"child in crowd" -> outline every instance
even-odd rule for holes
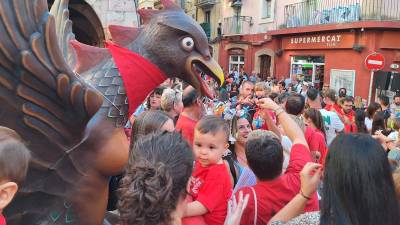
[[[269,110],[262,110],[259,108],[257,108],[255,113],[253,117],[252,125],[253,129],[258,129],[269,130],[268,126],[266,122],[262,117],[262,111],[266,111],[269,115],[273,122],[276,124],[276,120],[274,112]],[[259,82],[255,84],[255,89],[254,87],[255,92],[255,96],[257,99],[261,99],[266,97],[271,93],[267,89],[265,82]]]
[[[196,158],[195,165],[190,184],[190,193],[193,198],[193,202],[189,202],[184,216],[189,217],[202,216],[207,225],[223,225],[227,212],[227,205],[228,201],[231,196],[233,187],[228,170],[222,159],[224,153],[228,147],[229,127],[227,123],[222,119],[215,116],[207,116],[197,123],[195,129],[193,149]]]
[[[6,223],[5,219],[2,214],[4,209],[12,200],[18,189],[18,185],[21,185],[26,176],[30,157],[30,153],[28,149],[21,142],[19,137],[13,130],[0,126],[0,225],[5,225]]]

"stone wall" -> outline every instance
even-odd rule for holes
[[[136,9],[134,0],[84,0],[93,8],[100,20],[105,33],[106,39],[110,38],[110,36],[107,29],[109,25],[118,25],[134,27],[138,26]]]

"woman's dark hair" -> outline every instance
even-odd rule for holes
[[[324,122],[322,115],[319,110],[313,108],[309,108],[304,114],[304,117],[307,118],[311,119],[312,122],[316,128],[322,132],[326,141],[326,132]]]
[[[150,96],[154,95],[156,94],[161,96],[163,92],[166,88],[166,87],[161,86],[156,88],[148,95],[148,96],[146,100],[146,106],[147,108],[145,109],[149,110],[151,108],[150,103]]]
[[[171,213],[175,211],[178,201],[181,197],[185,198],[187,184],[192,172],[194,158],[189,144],[183,139],[179,133],[165,133],[151,134],[138,140],[134,146],[134,161],[128,165],[119,190],[120,199],[118,203],[118,207],[121,219],[123,225],[148,225],[171,224]]]
[[[346,97],[347,93],[347,92],[346,88],[340,88],[338,92],[339,93],[339,97]]]
[[[373,119],[373,117],[377,110],[378,112],[379,108],[380,110],[381,108],[380,104],[379,104],[375,102],[371,103],[367,108],[367,116],[369,119]]]
[[[133,145],[137,139],[152,132],[160,131],[161,127],[170,119],[171,119],[165,112],[157,110],[152,110],[150,111],[146,111],[142,113],[137,117],[133,123],[132,128],[131,141],[131,145]]]
[[[355,123],[357,128],[357,132],[360,133],[368,133],[368,130],[365,124],[365,114],[366,114],[364,110],[358,109],[355,112]]]
[[[386,127],[384,113],[382,112],[378,112],[374,115],[372,125],[371,134],[375,134],[376,131],[381,130],[386,131]],[[388,134],[383,133],[386,135]]]
[[[400,220],[400,215],[399,206],[396,197],[393,180],[386,154],[380,143],[367,134],[342,134],[335,138],[331,144],[329,152],[326,158],[324,173],[323,198],[321,209],[320,225],[336,225],[340,224],[353,225],[374,225],[378,224],[393,225],[398,224]]]

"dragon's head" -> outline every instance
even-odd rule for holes
[[[169,0],[161,0],[164,6],[164,10],[139,10],[139,14],[145,23],[145,25],[133,43],[128,47],[144,56],[158,66],[169,77],[177,77],[185,81],[201,92],[205,95],[210,96],[208,88],[200,74],[203,72],[212,77],[221,85],[224,81],[224,75],[222,69],[218,64],[211,56],[209,48],[208,40],[205,33],[196,21],[184,13],[184,11]]]

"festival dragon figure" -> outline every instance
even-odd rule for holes
[[[108,43],[106,48],[97,48],[81,44],[74,40],[68,14],[68,0],[56,0],[50,14],[48,10],[47,0],[0,0],[0,126],[6,126],[18,132],[26,142],[33,155],[27,178],[13,202],[4,212],[9,224],[20,225],[45,224],[68,224],[99,225],[103,223],[107,202],[109,176],[122,172],[128,158],[128,145],[124,132],[120,127],[125,124],[129,114],[143,101],[148,93],[169,77],[179,77],[207,95],[207,87],[201,78],[200,71],[212,76],[221,84],[223,80],[222,70],[211,57],[206,36],[201,27],[177,6],[168,0],[162,0],[165,9],[160,11],[143,10],[139,12],[146,25],[141,28],[125,28],[117,26],[109,27],[114,43]],[[71,51],[67,45],[71,41],[76,51]]]

